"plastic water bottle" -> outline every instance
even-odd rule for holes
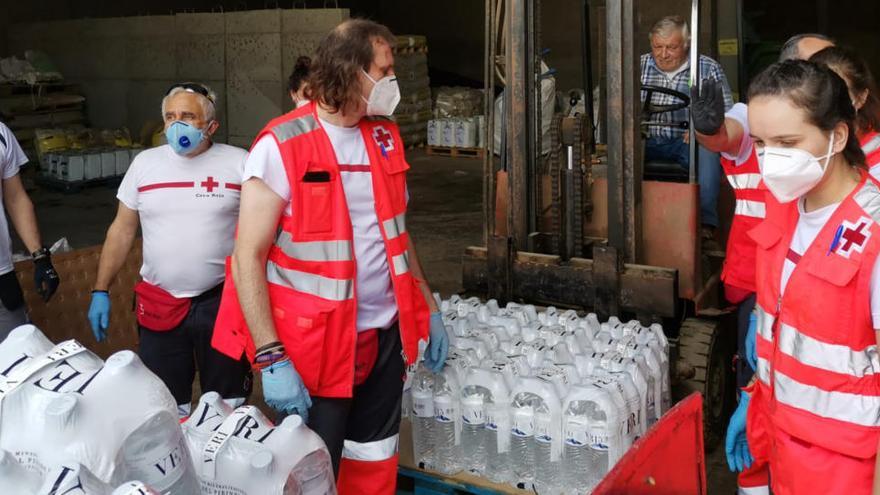
[[[139,479],[161,492],[180,493],[198,493],[199,485],[184,436],[179,425],[179,420],[166,411],[161,411],[151,417],[142,425],[129,435],[123,448],[123,456],[128,479]]]
[[[414,460],[417,466],[424,468],[433,469],[433,451],[434,441],[432,435],[434,424],[433,383],[433,374],[423,365],[419,365],[414,377],[411,389],[412,403],[412,411],[411,416],[412,424],[413,450]]]
[[[308,455],[298,463],[291,473],[289,479],[295,483],[288,482],[285,486],[284,495],[319,495],[336,494],[335,481],[333,475],[330,454],[325,450],[321,449],[313,452]]]
[[[596,383],[574,387],[565,401],[563,420],[565,442],[564,449],[564,477],[567,491],[571,493],[588,493],[610,469],[610,449],[619,447],[621,441],[619,423],[616,407],[608,391]]]
[[[464,390],[473,396],[478,394],[483,400],[482,404],[485,415],[483,434],[485,449],[485,467],[482,472],[485,477],[496,483],[505,483],[509,481],[511,473],[509,458],[509,447],[510,443],[509,434],[510,429],[509,410],[509,389],[502,370],[495,367],[493,363],[487,363],[487,366],[470,370],[467,377]],[[464,455],[468,455],[468,448],[463,437]],[[476,463],[480,461],[470,461]]]
[[[480,476],[484,473],[487,459],[486,410],[486,404],[491,402],[491,393],[484,387],[476,385],[464,385],[461,396],[461,417],[462,421],[461,446],[464,467],[471,473]]]
[[[435,376],[433,389],[434,415],[435,421],[433,426],[434,452],[434,464],[437,471],[444,474],[455,474],[462,470],[460,450],[460,425],[459,399],[460,390],[455,370],[447,366],[441,373]]]
[[[515,485],[521,488],[527,488],[535,479],[535,454],[533,437],[534,433],[534,411],[532,406],[533,398],[525,396],[517,396],[511,402],[511,421],[510,454],[513,473],[513,480]]]
[[[563,370],[555,366],[551,368],[545,368],[539,373],[539,377],[534,383],[538,388],[534,390],[541,399],[535,406],[535,430],[534,434],[536,465],[535,487],[538,493],[552,495],[561,494],[563,489],[562,466],[561,397],[567,396],[569,385]],[[544,376],[549,369],[549,376]]]

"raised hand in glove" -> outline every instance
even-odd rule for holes
[[[443,369],[448,354],[449,338],[442,320],[441,313],[436,312],[431,314],[430,321],[430,330],[428,347],[425,351],[424,362],[427,368],[436,374]]]
[[[45,302],[48,302],[57,289],[60,283],[60,279],[52,264],[51,259],[50,251],[44,247],[32,254],[34,265],[34,276],[35,288]]]
[[[723,89],[721,82],[712,79],[703,81],[699,95],[695,87],[691,87],[691,102],[690,109],[694,124],[694,127],[697,132],[704,135],[712,135],[717,134],[723,123],[725,114],[725,106]]]

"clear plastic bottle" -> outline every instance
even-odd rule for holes
[[[535,395],[521,394],[513,398],[511,405],[510,455],[513,474],[513,483],[520,488],[528,489],[535,478],[534,420],[534,410],[532,405]]]
[[[607,390],[597,384],[594,383],[573,388],[565,402],[563,420],[565,433],[564,460],[565,465],[564,472],[566,488],[569,493],[589,493],[608,471],[611,465],[610,451],[614,447],[618,447],[621,440],[620,422],[615,404]]]
[[[461,448],[464,467],[470,473],[480,476],[484,473],[487,461],[487,445],[486,416],[485,407],[487,403],[491,403],[491,392],[484,387],[475,385],[464,385],[461,396],[462,425],[461,438]]]
[[[441,373],[435,376],[433,389],[434,415],[435,421],[433,426],[434,452],[434,466],[437,471],[444,474],[455,474],[462,470],[460,450],[460,426],[459,397],[460,391],[455,371],[447,366]]]
[[[290,479],[295,481],[296,490],[292,490],[288,493],[287,488],[294,485],[290,482],[286,485],[284,495],[336,495],[336,491],[330,456],[326,450],[321,449],[313,452],[308,455],[299,462],[290,474]]]
[[[510,427],[509,394],[507,383],[503,375],[499,371],[487,371],[492,375],[491,379],[494,383],[492,401],[485,405],[486,415],[485,431],[487,451],[486,460],[485,477],[496,483],[505,483],[511,480],[510,451],[510,439],[509,435]]]
[[[198,493],[199,485],[185,440],[177,418],[166,411],[160,411],[151,417],[127,437],[123,449],[123,458],[128,479],[139,479],[162,493]]]
[[[416,371],[411,389],[412,403],[412,409],[411,413],[414,461],[417,466],[428,469],[433,469],[433,452],[434,442],[432,433],[434,426],[433,385],[434,381],[433,374],[421,363]]]

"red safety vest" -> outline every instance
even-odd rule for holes
[[[869,169],[872,169],[880,164],[880,133],[874,131],[870,131],[861,137],[860,141],[860,145],[866,157],[866,163]]]
[[[765,196],[767,192],[762,184],[760,170],[754,147],[752,147],[751,153],[747,161],[737,166],[733,160],[722,157],[721,164],[734,193],[736,202],[734,215],[729,233],[725,260],[721,277],[724,283],[751,292],[755,292],[755,242],[748,236],[748,232],[759,224],[765,217]]]
[[[800,258],[789,249],[799,216],[796,207],[772,209],[769,217],[749,233],[757,243],[757,345],[758,363],[756,388],[759,399],[756,412],[766,413],[772,426],[806,442],[852,457],[870,458],[876,455],[880,431],[880,366],[870,305],[870,286],[872,271],[880,246],[880,187],[863,172],[860,184],[839,206],[805,253]],[[779,290],[785,257],[797,262],[782,297]]]
[[[354,257],[352,224],[333,147],[316,114],[316,105],[312,103],[270,121],[257,137],[271,136],[277,141],[290,183],[292,202],[292,216],[283,216],[279,224],[277,237],[268,254],[267,270],[268,290],[277,334],[311,394],[324,397],[351,397],[354,382],[356,338],[356,261]],[[376,211],[386,249],[387,259],[398,309],[398,318],[404,358],[411,365],[417,357],[419,341],[428,338],[429,310],[417,279],[412,274],[409,264],[409,238],[405,225],[407,164],[397,125],[386,119],[363,119],[359,125],[369,154]],[[237,359],[245,352],[253,360],[254,344],[241,313],[232,278],[229,270],[212,343],[219,351]]]

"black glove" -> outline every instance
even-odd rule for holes
[[[723,124],[725,112],[725,107],[723,90],[721,82],[714,80],[703,80],[702,89],[701,93],[698,95],[694,87],[691,88],[691,105],[690,107],[695,129],[698,133],[706,135],[713,135],[717,133]]]
[[[32,254],[34,265],[34,276],[35,288],[45,302],[48,302],[57,289],[60,283],[60,279],[52,264],[49,250],[44,247]]]

